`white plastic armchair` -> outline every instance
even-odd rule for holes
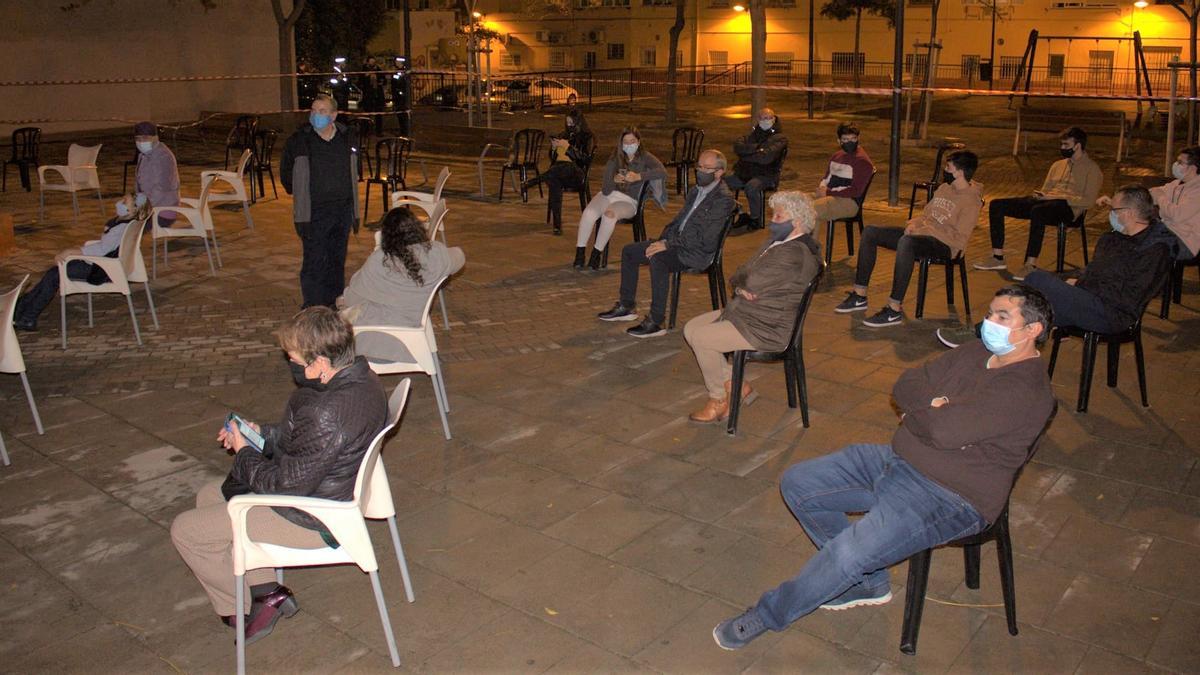
[[[133,304],[130,283],[143,283],[155,330],[159,328],[156,313],[140,248],[141,239],[144,232],[145,220],[134,220],[127,225],[121,239],[118,257],[75,255],[59,257],[58,264],[60,283],[61,338],[63,350],[67,349],[67,332],[66,299],[71,294],[86,294],[88,303],[88,326],[94,326],[92,294],[120,293],[126,297],[137,342],[142,344],[136,312]],[[95,285],[79,280],[70,279],[67,274],[67,265],[75,259],[100,266],[109,277],[109,282]]]
[[[439,173],[432,194],[421,191],[402,190],[393,192],[390,197],[393,209],[396,205],[396,201],[400,199],[411,199],[435,203],[442,199],[442,192],[451,174],[449,167],[444,166]]]
[[[26,367],[13,324],[16,302],[29,275],[25,275],[12,291],[0,295],[0,343],[0,373],[19,374],[22,382],[38,434],[45,434],[26,373]],[[4,464],[8,464],[7,455],[4,454]]]
[[[10,459],[5,447],[2,433],[0,433],[0,462],[5,466],[9,466],[11,463]]]
[[[366,333],[376,333],[385,335],[398,341],[406,348],[410,355],[410,359],[406,361],[378,361],[369,359],[368,363],[374,372],[381,375],[421,372],[430,376],[446,440],[452,439],[447,416],[450,410],[443,373],[438,356],[437,342],[430,319],[430,309],[435,293],[431,293],[422,314],[421,324],[416,327],[408,327],[373,325],[352,326],[356,337]],[[445,282],[446,276],[436,282],[438,287]]]
[[[153,241],[152,254],[152,276],[157,280],[157,244],[160,239],[163,243],[163,253],[164,267],[169,266],[167,246],[171,238],[202,238],[207,256],[211,274],[216,277],[216,268],[213,263],[213,249],[217,257],[217,266],[223,267],[209,203],[211,199],[211,188],[216,179],[210,176],[202,179],[199,198],[181,198],[178,206],[152,208],[152,237]],[[174,212],[188,222],[189,227],[161,227],[159,223],[160,214],[166,211]],[[212,240],[212,248],[210,248],[208,238],[211,234]]]
[[[400,661],[378,574],[379,566],[364,519],[387,519],[409,602],[414,602],[412,586],[396,526],[394,504],[380,455],[385,436],[395,427],[406,404],[412,382],[406,378],[395,389],[390,399],[388,423],[374,438],[363,457],[356,479],[353,500],[344,502],[310,497],[253,494],[233,497],[227,504],[233,531],[233,559],[236,594],[236,637],[237,667],[239,675],[245,673],[245,616],[239,609],[244,606],[244,575],[248,569],[301,567],[338,564],[355,564],[369,575],[393,666],[399,667]],[[284,507],[301,510],[319,520],[339,544],[338,548],[298,549],[251,540],[247,528],[247,515],[252,508]]]
[[[248,229],[255,229],[249,207],[250,198],[247,192],[245,180],[245,173],[253,154],[250,149],[245,149],[239,161],[236,171],[214,170],[201,171],[201,183],[203,184],[210,179],[214,181],[214,185],[210,186],[210,192],[208,196],[208,204],[227,202],[240,202]],[[220,191],[212,190],[211,187],[215,187],[215,181],[221,181],[228,184],[233,191]]]
[[[45,191],[67,192],[71,194],[74,217],[78,219],[79,211],[77,191],[96,189],[101,211],[104,215],[103,199],[98,175],[97,158],[103,144],[89,147],[71,144],[68,151],[68,165],[42,165],[38,167],[40,208],[39,219],[45,221]],[[47,182],[49,172],[58,173],[63,182]]]

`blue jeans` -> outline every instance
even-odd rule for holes
[[[882,595],[889,587],[887,567],[906,559],[919,551],[979,532],[988,524],[962,497],[930,480],[893,452],[890,445],[857,444],[828,455],[791,466],[785,473],[780,486],[783,499],[818,549],[796,576],[762,595],[754,609],[768,627],[777,631],[851,589],[870,591],[871,596]],[[864,516],[852,524],[846,514],[864,512]]]

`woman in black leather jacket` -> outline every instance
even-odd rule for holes
[[[551,164],[546,173],[526,181],[526,189],[536,185],[539,181],[545,183],[549,190],[548,204],[554,235],[562,235],[562,199],[564,187],[581,191],[584,184],[587,169],[592,161],[592,146],[593,136],[581,111],[575,107],[566,112],[564,132],[551,138],[549,154]]]
[[[342,501],[352,500],[359,465],[370,443],[386,422],[387,401],[383,386],[364,358],[355,356],[353,333],[349,324],[330,308],[318,305],[299,312],[278,331],[278,341],[289,357],[299,387],[293,393],[278,424],[248,424],[265,440],[261,450],[246,440],[235,425],[226,425],[216,437],[225,448],[236,453],[228,479],[202,487],[196,498],[196,508],[178,515],[170,531],[175,546],[206,591],[215,610],[227,624],[233,626],[235,596],[232,556],[232,530],[225,499],[243,493],[298,495]],[[257,508],[248,513],[248,530],[252,540],[296,548],[322,548],[334,542],[320,522],[298,510]],[[292,616],[299,608],[290,590],[275,583],[273,569],[247,570],[245,577],[251,600],[246,626],[246,644],[268,635],[280,616]]]

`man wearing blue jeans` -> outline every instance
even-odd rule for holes
[[[740,649],[767,630],[779,631],[818,608],[836,610],[887,603],[892,598],[887,568],[922,550],[984,530],[1004,510],[1014,479],[1053,411],[1054,399],[1037,347],[1045,341],[1053,317],[1049,303],[1039,292],[1025,285],[1000,288],[990,305],[981,341],[961,346],[901,375],[892,392],[902,416],[891,445],[852,445],[830,455],[797,464],[785,471],[780,490],[787,505],[818,549],[795,577],[764,593],[753,608],[714,627],[713,637],[724,650]],[[846,513],[866,513],[852,524]]]

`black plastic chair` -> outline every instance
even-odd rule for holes
[[[803,344],[803,325],[813,297],[825,271],[823,264],[808,286],[798,307],[788,348],[780,352],[767,352],[751,350],[734,351],[731,356],[732,366],[730,405],[726,432],[732,436],[736,433],[741,404],[741,391],[743,386],[745,365],[747,361],[759,362],[784,361],[785,377],[789,408],[796,408],[798,403],[801,412],[803,427],[809,428],[809,417]]]
[[[723,248],[729,232],[733,226],[740,211],[739,207],[735,205],[725,222],[722,228],[713,261],[704,269],[687,269],[687,273],[698,274],[706,274],[708,278],[712,309],[717,310],[725,306],[727,301],[723,267]],[[669,314],[668,329],[675,328],[683,270],[671,273]]]
[[[762,218],[766,218],[766,206],[770,194],[776,191],[778,186],[775,187],[765,188],[760,192],[759,198],[760,204],[759,212]],[[788,148],[785,148],[781,153],[777,161],[777,165],[781,171],[788,153]],[[742,190],[738,189],[733,192],[735,201],[738,199]],[[755,224],[759,228],[763,227],[764,223],[760,222]]]
[[[857,224],[860,237],[864,229],[863,210],[862,206],[869,192],[873,179],[877,172],[874,172],[869,179],[862,194],[854,200],[858,207],[858,212],[854,216],[847,218],[834,219],[827,221],[825,255],[825,261],[827,266],[832,263],[832,253],[836,223],[841,222],[845,223],[848,256],[854,256],[854,243],[853,225]]]
[[[1064,270],[1064,262],[1066,246],[1066,229],[1071,228],[1078,229],[1080,233],[1082,245],[1082,251],[1084,262],[1084,267],[1088,266],[1089,260],[1088,247],[1085,222],[1087,213],[1086,208],[1085,211],[1075,218],[1071,223],[1061,222],[1057,223],[1057,250],[1056,273],[1061,274]]]
[[[255,115],[243,115],[236,118],[235,123],[228,135],[226,140],[224,170],[228,170],[231,151],[236,156],[240,157],[243,151],[248,149],[253,152],[253,139],[259,123],[259,117]]]
[[[374,122],[368,117],[348,117],[342,121],[353,130],[357,138],[357,167],[360,183],[366,177],[375,174],[369,150],[374,127]],[[366,172],[362,169],[366,164]]]
[[[258,190],[261,197],[265,198],[265,187],[263,174],[265,173],[270,176],[274,197],[278,200],[277,188],[272,166],[273,148],[278,136],[278,132],[274,130],[260,130],[255,133],[252,161],[252,167],[253,175],[257,177]]]
[[[677,177],[676,194],[685,194],[689,187],[689,172],[696,168],[701,151],[705,134],[704,130],[693,127],[681,127],[674,130],[672,140],[672,152],[671,159],[665,164],[665,168],[675,168]]]
[[[924,190],[926,194],[926,202],[930,201],[935,191],[942,184],[943,160],[946,153],[961,150],[967,148],[964,143],[955,142],[939,144],[934,164],[932,177],[929,181],[914,182],[913,185],[908,214],[910,220],[913,216],[916,196],[919,190]]]
[[[1189,266],[1196,266],[1200,269],[1200,255],[1187,260],[1176,260],[1163,288],[1159,317],[1165,320],[1169,318],[1170,303],[1181,304],[1182,298],[1182,290],[1185,268]]]
[[[16,165],[22,187],[28,192],[31,191],[30,167],[37,167],[39,163],[41,129],[36,127],[22,127],[13,131],[11,136],[12,156],[3,163],[3,176],[0,180],[0,191],[6,191],[7,171],[9,165]]]
[[[979,588],[980,548],[983,543],[994,539],[996,546],[1000,579],[1008,632],[1015,637],[1018,633],[1012,544],[1008,516],[1009,508],[1007,500],[1003,511],[989,527],[979,533],[944,544],[963,548],[966,587],[974,590]],[[900,645],[900,652],[909,655],[916,654],[932,553],[934,549],[930,548],[910,556],[908,560],[908,577]],[[1024,467],[1032,458],[1043,436],[1057,413],[1057,402],[1054,411],[1045,427],[1031,446],[1021,470],[1014,476],[1013,487]]]
[[[498,200],[503,201],[504,181],[509,171],[515,172],[521,181],[520,191],[523,203],[528,201],[528,194],[524,183],[529,177],[529,172],[532,171],[534,176],[540,176],[538,164],[545,140],[545,134],[542,130],[527,128],[514,132],[513,144],[509,159],[502,167],[499,195]],[[538,185],[539,195],[544,195],[540,181]]]
[[[591,194],[590,185],[590,167],[593,162],[597,148],[596,138],[592,136],[587,149],[586,161],[577,164],[583,173],[583,181],[581,186],[577,189],[566,186],[562,187],[564,193],[573,191],[578,193],[581,211],[585,209]],[[548,224],[551,219],[551,212],[549,203],[547,203],[546,220]]]
[[[398,137],[383,138],[376,142],[373,174],[367,181],[364,199],[364,208],[363,223],[368,223],[371,184],[380,185],[384,213],[388,212],[390,194],[398,189],[407,189],[405,178],[407,166],[413,143],[409,138],[397,136]]]
[[[919,266],[917,300],[915,318],[920,319],[923,315],[930,265],[935,264],[945,265],[947,305],[951,308],[954,304],[954,268],[958,267],[962,290],[963,301],[967,319],[967,325],[972,325],[969,295],[967,269],[963,252],[951,259],[943,257],[918,257]]]
[[[617,220],[617,226],[628,222],[631,226],[634,242],[647,241],[648,237],[645,226],[644,213],[646,201],[649,195],[650,181],[643,181],[639,193],[635,214],[631,218]],[[611,245],[611,237],[603,251],[601,268],[607,268],[609,255],[609,249]]]

